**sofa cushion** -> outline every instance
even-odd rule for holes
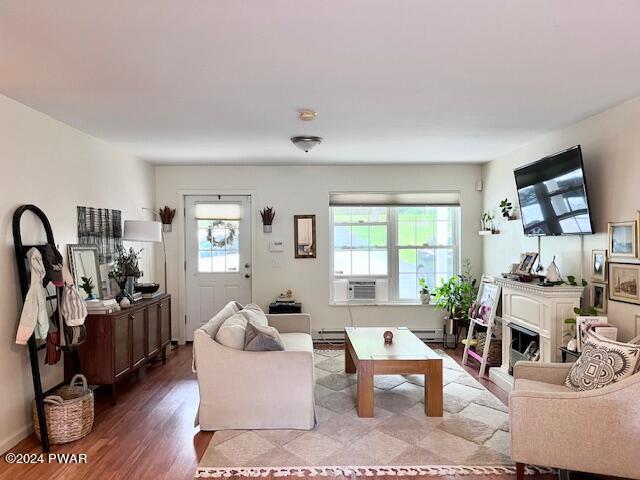
[[[637,372],[640,367],[640,345],[618,342],[601,337],[590,331],[585,331],[583,339],[582,354],[573,365],[565,381],[565,386],[574,391],[584,391],[598,389],[627,378]]]
[[[205,331],[212,339],[215,339],[217,333],[219,329],[223,322],[236,313],[242,310],[242,306],[239,302],[231,301],[224,306],[218,313],[205,324],[198,329]]]
[[[265,314],[259,306],[255,304],[247,304],[239,313],[243,315],[247,321],[253,321],[257,325],[268,326],[268,320]]]
[[[303,333],[282,333],[280,335],[284,344],[285,351],[296,351],[313,352],[313,345],[312,338],[309,334]]]
[[[543,393],[562,392],[568,392],[570,391],[566,386],[527,379],[516,379],[514,386],[514,391],[527,391]]]
[[[225,346],[239,350],[244,350],[245,340],[245,335],[247,323],[247,319],[239,311],[226,319],[219,328],[215,336],[215,341]]]
[[[249,351],[280,351],[284,350],[284,344],[279,333],[274,327],[266,326],[249,321],[246,327],[244,350]]]

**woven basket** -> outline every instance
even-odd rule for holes
[[[500,365],[502,362],[502,341],[494,338],[491,341],[488,354],[487,361],[489,364]],[[487,334],[484,332],[476,334],[477,342],[475,349],[476,353],[482,355],[483,353]]]
[[[92,429],[94,418],[94,400],[93,393],[88,387],[86,378],[80,374],[76,374],[68,386],[64,386],[57,390],[54,395],[47,396],[44,400],[45,415],[49,440],[50,444],[60,444],[75,441],[87,435]],[[41,435],[36,404],[34,400],[32,407],[32,414],[35,433],[39,440]]]

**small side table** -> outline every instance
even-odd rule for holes
[[[560,347],[562,362],[566,363],[567,359],[567,355],[574,358],[574,359],[578,359],[581,355],[581,352],[578,352],[570,350],[565,347]]]
[[[302,304],[298,302],[273,302],[269,304],[269,314],[277,314],[298,313],[302,313]]]
[[[460,341],[461,330],[467,326],[467,320],[460,318],[453,318],[453,328],[454,334],[447,334],[447,323],[449,319],[445,319],[444,323],[443,334],[443,349],[456,349]],[[455,342],[453,346],[449,346],[449,337],[454,335],[454,340]]]

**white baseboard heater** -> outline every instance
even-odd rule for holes
[[[312,337],[314,341],[319,342],[344,343],[344,329],[312,329]],[[433,329],[410,329],[414,334],[424,341],[429,342],[442,342],[443,338],[443,328],[435,328]]]

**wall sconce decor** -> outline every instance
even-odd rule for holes
[[[275,211],[273,207],[265,207],[260,213],[263,223],[263,233],[272,233],[272,226],[273,220],[275,216]]]
[[[158,214],[161,219],[162,227],[163,232],[172,232],[172,224],[176,211],[176,210],[166,206],[163,208],[159,209]]]

